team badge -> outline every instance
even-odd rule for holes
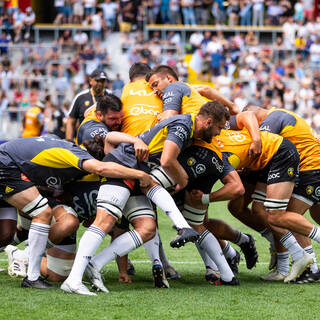
[[[192,157],[190,157],[187,161],[187,165],[189,166],[193,166],[196,162],[196,159]]]
[[[310,185],[309,184],[306,188],[306,193],[307,195],[311,195],[313,193],[314,189],[314,187]]]
[[[201,174],[206,171],[206,166],[202,164],[198,164],[195,169],[195,170],[197,174]]]
[[[85,101],[84,105],[85,103],[85,106],[89,106],[90,102],[91,101],[86,100],[88,101]]]
[[[294,174],[294,167],[293,169],[292,167],[288,169],[288,173],[289,177],[292,177]]]

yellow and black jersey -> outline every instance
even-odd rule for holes
[[[154,126],[158,121],[158,117],[162,112],[162,101],[153,91],[145,80],[137,80],[129,83],[124,86],[121,98],[123,105],[123,109],[124,115],[122,119],[122,127],[121,131],[129,134],[133,136],[137,136],[147,130]]]
[[[0,146],[0,163],[7,168],[17,168],[33,183],[40,186],[49,186],[53,187],[59,185],[64,184],[74,179],[78,179],[87,174],[82,167],[82,161],[93,158],[89,153],[80,147],[74,144],[64,140],[47,137],[30,137],[28,138],[22,138],[10,141]]]
[[[95,107],[84,120],[83,120],[78,129],[76,139],[76,144],[81,145],[82,145],[85,140],[91,140],[97,135],[99,135],[105,137],[110,130],[109,129],[104,123],[100,122],[96,116],[95,109],[96,111]]]
[[[245,168],[249,168],[256,171],[263,169],[277,152],[283,140],[281,136],[267,132],[262,132],[260,133],[262,145],[262,151],[260,157],[252,158],[248,156],[250,146],[252,142],[252,139],[247,129],[241,130],[221,130],[221,134],[219,136],[212,138],[217,140],[220,150],[224,153],[229,153],[228,159],[231,165],[236,169]]]
[[[44,115],[41,108],[36,106],[29,109],[26,113],[25,117],[24,130],[22,136],[23,137],[35,137],[40,135],[41,133],[41,129],[44,119]]]
[[[165,141],[169,140],[175,143],[181,151],[191,144],[194,135],[195,121],[195,117],[188,114],[184,115],[176,115],[163,120],[158,123],[150,129],[138,136],[138,137],[142,139],[149,148],[149,162],[159,164]],[[117,148],[110,152],[111,155],[117,159],[123,164],[129,167],[136,167],[137,163],[134,148],[132,144],[122,143]]]
[[[163,111],[170,110],[174,110],[181,114],[187,114],[189,113],[193,115],[197,115],[202,105],[206,103],[206,100],[191,86],[185,83],[177,81],[168,85],[165,89],[162,99],[163,101]]]
[[[265,119],[260,123],[260,130],[276,133],[289,140],[295,145],[300,156],[300,171],[315,170],[320,170],[320,145],[316,137],[316,134],[304,119],[292,112],[282,109],[272,108]]]

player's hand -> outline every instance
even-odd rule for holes
[[[142,174],[141,178],[139,178],[140,187],[143,188],[147,188],[151,185],[153,181],[152,177],[148,174],[144,172],[142,172],[141,170]]]
[[[182,190],[186,187],[188,183],[188,179],[185,179],[179,183],[177,183],[174,189],[175,189],[175,192],[178,192]]]
[[[203,192],[199,190],[192,190],[190,193],[191,199],[196,201],[200,201],[202,200]]]
[[[253,141],[250,146],[249,151],[248,153],[249,157],[254,158],[258,157],[261,153],[262,148],[261,141]]]
[[[135,154],[138,161],[140,162],[148,159],[149,153],[149,149],[147,145],[141,139],[137,138],[137,140],[134,144]]]

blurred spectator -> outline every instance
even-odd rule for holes
[[[275,26],[279,25],[279,18],[282,13],[283,13],[282,9],[278,3],[274,0],[272,0],[267,2],[267,21],[269,25],[275,25]]]
[[[305,19],[310,20],[314,19],[313,18],[313,12],[314,0],[303,0],[303,4],[304,10],[303,14]]]
[[[84,16],[84,6],[82,0],[74,0],[73,3],[73,8],[72,6],[73,14],[73,23],[79,24],[82,23]]]
[[[7,11],[9,16],[12,16],[17,10],[18,12],[18,0],[6,0],[7,4],[6,5]]]
[[[180,6],[180,0],[170,0],[170,13],[171,11],[170,19],[170,23],[173,24],[181,24]]]
[[[183,17],[183,21],[185,25],[195,25],[196,23],[193,6],[194,2],[194,0],[181,0],[181,3],[180,1]]]
[[[154,24],[157,22],[157,18],[160,12],[161,0],[147,0],[146,2],[147,8],[148,14],[147,12],[148,21],[150,24]]]
[[[33,104],[33,106],[26,113],[24,118],[22,122],[23,128],[22,138],[23,137],[34,137],[39,136],[41,135],[44,123],[44,116],[45,106],[42,102],[38,101]]]
[[[258,38],[253,31],[248,31],[247,35],[245,37],[245,44],[250,47],[252,47],[257,46],[259,42]]]
[[[245,1],[240,1],[240,10],[239,14],[240,18],[240,24],[243,25],[247,25],[247,26],[251,25],[252,8],[252,4],[250,0],[243,0]]]
[[[11,41],[10,42],[10,37],[7,35],[5,31],[2,31],[0,41],[0,52],[1,56],[4,55],[8,55],[9,53],[9,45]]]
[[[99,41],[100,42],[103,38],[103,30],[105,30],[105,22],[103,18],[103,12],[100,10],[99,9],[96,13],[91,16],[91,25],[93,34],[93,39],[95,39]]]
[[[73,45],[73,41],[72,37],[71,32],[70,30],[64,30],[62,34],[59,39],[59,44],[61,48],[62,49],[67,48],[71,51],[72,51]]]
[[[215,23],[218,24],[225,24],[226,16],[226,8],[224,4],[226,2],[223,0],[214,0],[212,7],[211,13],[215,19]]]
[[[14,41],[15,43],[19,41],[21,38],[21,32],[24,26],[25,13],[24,13],[18,8],[14,13],[12,17],[13,21],[13,27],[15,36],[14,37]]]
[[[24,25],[24,29],[25,33],[24,35],[24,39],[28,40],[30,37],[33,26],[35,22],[36,17],[31,7],[27,7],[26,9],[26,13],[23,21]]]
[[[287,21],[284,23],[282,28],[283,30],[283,34],[284,44],[286,49],[293,49],[295,44],[295,37],[297,29],[297,26],[292,17],[289,17]]]
[[[164,24],[170,23],[171,19],[170,6],[170,0],[161,0],[160,13],[161,19],[161,23]]]
[[[252,0],[253,6],[252,8],[253,12],[253,20],[252,24],[255,26],[258,25],[263,26],[264,22],[264,0]]]
[[[240,0],[230,0],[229,5],[227,10],[227,14],[229,18],[229,25],[232,26],[238,25],[240,8],[239,1]]]
[[[311,66],[313,70],[320,69],[320,37],[318,37],[315,42],[311,45],[309,50],[310,54],[310,56]]]
[[[85,18],[87,18],[91,15],[95,14],[96,12],[96,2],[98,1],[94,0],[83,0],[84,6],[84,10]]]
[[[133,11],[134,13],[134,0],[118,0],[120,1],[119,8],[120,11],[119,18],[120,31],[123,32],[130,32],[131,28],[133,22],[135,17]]]
[[[59,24],[63,22],[65,12],[64,8],[65,2],[64,0],[54,0],[54,5],[56,13],[56,16],[54,22],[55,24]]]
[[[73,39],[73,41],[76,46],[77,51],[81,50],[83,47],[83,46],[87,44],[89,39],[88,40],[88,36],[86,32],[79,30],[78,29]]]
[[[114,29],[116,20],[116,16],[118,9],[118,4],[115,2],[110,1],[112,0],[104,0],[104,2],[98,5],[102,8],[104,15],[105,22],[107,29],[111,31]]]
[[[297,21],[303,21],[304,19],[304,10],[303,1],[301,0],[299,0],[295,3],[294,8],[294,20]]]
[[[117,79],[113,80],[112,87],[112,92],[119,97],[121,97],[122,90],[124,86],[124,81],[120,78],[120,74],[118,73],[117,72],[116,78]]]
[[[301,80],[301,88],[299,91],[298,96],[299,100],[298,104],[298,108],[297,112],[305,118],[310,120],[311,116],[312,109],[313,103],[314,93],[311,87],[311,78],[306,77]]]

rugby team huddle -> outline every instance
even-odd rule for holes
[[[17,139],[0,145],[0,243],[8,256],[8,274],[23,277],[22,287],[45,289],[57,288],[50,282],[62,282],[61,289],[66,292],[87,295],[97,295],[82,283],[84,274],[95,291],[108,292],[101,273],[102,268],[112,260],[117,260],[120,282],[131,282],[130,275],[135,271],[127,256],[130,252],[143,244],[150,259],[155,288],[169,288],[168,279],[178,279],[179,275],[166,258],[157,226],[157,206],[167,215],[177,229],[177,235],[170,243],[171,247],[178,248],[189,242],[194,242],[204,262],[206,279],[213,285],[240,285],[237,277],[240,254],[228,242],[238,245],[244,255],[248,269],[255,267],[258,257],[253,237],[234,229],[223,221],[207,217],[210,202],[229,200],[228,207],[231,214],[267,239],[270,244],[270,273],[261,277],[262,280],[301,283],[319,281],[320,276],[310,239],[320,242],[320,230],[302,215],[309,209],[313,219],[319,223],[320,213],[317,206],[320,199],[320,146],[317,136],[306,122],[296,114],[282,109],[266,110],[250,104],[240,113],[235,105],[209,86],[193,86],[180,82],[174,69],[163,64],[152,69],[144,63],[138,62],[131,66],[129,73],[130,82],[124,87],[121,99],[104,90],[105,74],[97,69],[92,75],[91,88],[80,93],[75,99],[69,115],[73,126],[77,115],[82,121],[76,132],[75,143],[50,135]],[[76,247],[76,233],[81,222],[87,228]],[[112,237],[111,244],[96,254],[107,233]],[[28,247],[20,251],[15,245],[28,239]],[[212,193],[212,186],[220,179],[224,186]],[[67,126],[67,138],[73,139],[72,126]],[[17,208],[20,216],[20,223],[17,227]],[[289,254],[293,262],[289,269]]]

